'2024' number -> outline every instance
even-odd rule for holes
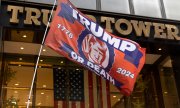
[[[131,72],[121,68],[119,68],[117,69],[117,73],[118,73],[131,78],[133,79],[134,78],[134,74],[131,73]]]

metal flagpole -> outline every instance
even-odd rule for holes
[[[45,39],[47,32],[50,22],[50,20],[51,20],[54,8],[55,8],[56,0],[54,0],[54,2],[51,12],[50,16],[48,20],[48,23],[47,23],[43,38],[40,49],[39,48],[39,52],[35,67],[34,72],[33,78],[32,81],[30,90],[28,98],[27,107],[28,108],[29,108],[30,100],[32,92],[33,86],[37,72],[37,66],[38,68],[39,59],[42,51],[42,47],[43,49]]]

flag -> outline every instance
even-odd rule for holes
[[[109,33],[96,23],[76,9],[68,0],[59,0],[58,6],[54,17],[51,24],[50,29],[46,38],[45,44],[62,55],[66,57],[70,60],[75,62],[85,67],[91,71],[107,80],[117,87],[124,95],[130,95],[132,91],[137,77],[144,64],[145,60],[145,49],[140,47],[136,42],[123,38],[118,37]]]
[[[53,71],[54,81],[54,108],[111,108],[110,94],[110,90],[109,81],[107,81],[100,77],[97,77],[96,75],[89,71],[85,70],[71,70],[59,69],[55,68]]]

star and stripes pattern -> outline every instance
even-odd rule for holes
[[[67,77],[67,73],[66,73],[65,69],[55,69],[53,70],[54,82],[54,96],[55,100],[64,100],[68,99],[66,98],[67,90],[67,85],[66,81]]]
[[[89,71],[85,70],[67,69],[69,70],[59,69],[54,69],[53,74],[54,72],[54,108],[111,108],[110,91],[110,83],[106,80],[96,75]]]
[[[84,86],[83,88],[84,84],[83,77],[83,71],[81,70],[76,69],[78,70],[73,69],[75,70],[70,69],[72,70],[68,70],[69,72],[69,82],[70,94],[69,92],[70,96],[70,100],[73,101],[83,101],[84,99]]]
[[[83,76],[83,72],[82,70],[70,69],[67,70],[63,69],[54,69],[54,94],[55,100],[62,100],[66,101],[64,100],[75,101],[83,101],[84,99],[84,92],[83,85],[84,87]]]

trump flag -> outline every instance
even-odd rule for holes
[[[95,22],[83,14],[78,10],[67,0],[59,0],[59,2],[53,19],[51,24],[50,29],[45,41],[45,44],[60,54],[66,57],[70,60],[75,62],[83,66],[112,83],[114,85],[126,96],[130,95],[132,91],[137,77],[144,64],[145,60],[145,49],[140,47],[136,42],[110,34]]]

